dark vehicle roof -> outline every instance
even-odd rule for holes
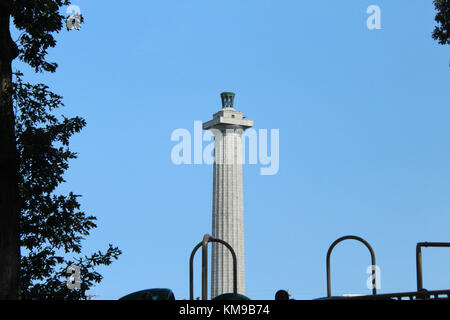
[[[135,292],[127,295],[119,299],[120,300],[175,300],[175,298],[173,292],[169,289],[159,288],[155,288],[153,289],[148,289]]]

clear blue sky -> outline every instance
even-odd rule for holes
[[[202,0],[154,1],[98,1],[76,0],[86,20],[80,31],[62,31],[58,36],[58,46],[50,51],[50,57],[61,65],[55,75],[35,75],[18,63],[31,81],[43,81],[64,97],[66,115],[80,115],[87,119],[88,126],[72,140],[72,149],[79,152],[79,159],[72,161],[60,191],[82,194],[82,207],[87,213],[97,216],[99,226],[85,242],[85,252],[106,248],[108,243],[117,244],[124,252],[117,262],[102,270],[104,281],[91,291],[102,299],[115,299],[136,290],[158,287],[170,287],[178,298],[188,298],[188,259],[193,246],[211,231],[212,165],[173,165],[170,156],[174,142],[170,141],[171,132],[179,127],[193,131],[193,120],[207,121],[220,107],[220,91],[235,91],[237,108],[255,122],[255,128],[280,129],[280,171],[274,176],[260,176],[258,165],[245,165],[244,172],[245,241],[247,295],[254,299],[272,299],[278,289],[288,289],[296,300],[326,296],[325,257],[329,245],[340,236],[354,234],[367,239],[374,248],[381,271],[381,293],[415,290],[415,243],[421,241],[450,241],[450,169],[449,48],[438,45],[431,37],[435,14],[431,0],[259,1],[242,0],[213,1]],[[369,255],[363,245],[350,241],[338,246],[332,256],[333,294],[370,293],[366,286]],[[424,286],[429,289],[450,289],[450,249],[424,249]],[[367,6],[380,5],[382,29],[369,31],[366,26]],[[199,278],[196,283],[196,296],[201,294]]]

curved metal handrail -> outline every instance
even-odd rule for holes
[[[331,292],[330,269],[330,259],[331,253],[335,246],[339,243],[345,240],[356,240],[362,243],[367,247],[370,252],[372,264],[372,291],[373,295],[376,295],[376,272],[374,267],[376,264],[374,251],[368,242],[362,238],[357,236],[349,235],[340,238],[334,241],[328,250],[326,260],[327,283],[327,296],[331,298]]]
[[[190,300],[193,300],[193,260],[196,252],[201,245],[202,247],[202,242],[199,242],[194,248],[190,256]]]
[[[420,291],[424,290],[423,286],[422,265],[422,255],[421,248],[424,247],[450,247],[450,243],[440,242],[418,242],[416,246],[416,261],[417,283],[417,290]]]
[[[236,295],[237,295],[237,259],[236,254],[233,248],[226,242],[220,239],[218,239],[212,238],[211,241],[213,242],[217,242],[222,244],[228,248],[232,256],[233,260],[233,294]]]
[[[190,300],[194,300],[194,291],[193,285],[194,281],[193,276],[193,263],[195,254],[200,247],[202,247],[202,300],[207,300],[207,277],[208,263],[207,259],[208,255],[207,251],[208,243],[211,242],[215,242],[220,243],[229,249],[233,259],[233,294],[237,296],[237,258],[234,249],[228,243],[223,240],[214,238],[208,234],[205,234],[201,242],[196,245],[191,253],[190,258],[189,266],[190,270],[189,272],[190,276]]]

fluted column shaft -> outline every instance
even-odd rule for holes
[[[213,173],[213,201],[212,224],[212,235],[229,243],[235,251],[237,258],[237,275],[238,293],[245,294],[245,272],[244,249],[244,228],[243,205],[242,148],[242,140],[241,142],[242,129],[238,128],[234,128],[229,127],[225,127],[215,133],[215,159]],[[217,243],[213,243],[212,250],[211,293],[211,299],[221,294],[233,292],[233,264],[232,257],[227,248]]]

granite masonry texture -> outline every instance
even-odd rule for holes
[[[237,284],[238,293],[245,294],[245,272],[244,239],[243,192],[242,156],[242,132],[246,129],[253,126],[253,122],[244,118],[242,113],[237,111],[228,103],[223,106],[222,110],[213,115],[213,120],[203,123],[203,129],[213,131],[215,139],[214,145],[213,188],[212,224],[212,236],[227,242],[232,246],[236,253],[237,259]],[[232,257],[227,248],[220,244],[212,243],[211,299],[223,293],[233,293],[233,264]]]

